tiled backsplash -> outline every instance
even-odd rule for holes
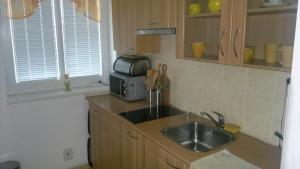
[[[273,145],[278,145],[278,138],[273,135],[274,131],[280,131],[281,121],[283,110],[286,79],[291,75],[289,73],[247,68],[235,66],[231,66],[176,59],[175,44],[175,36],[163,36],[162,41],[162,49],[161,53],[151,57],[154,66],[160,63],[164,63],[168,65],[168,69],[167,73],[171,81],[171,103],[181,109],[197,113],[201,111],[218,111],[224,114],[226,122],[231,122],[240,125],[243,132]]]

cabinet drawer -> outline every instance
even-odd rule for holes
[[[97,119],[102,121],[108,124],[113,126],[114,125],[119,125],[119,121],[108,112],[101,108],[100,108],[97,106],[93,104],[90,104],[89,106],[91,114],[93,115],[93,117],[97,118]]]
[[[159,169],[163,168],[172,169],[187,169],[190,167],[184,163],[180,160],[168,152],[164,150],[159,146],[148,140],[147,139],[145,143],[146,149],[146,159],[151,159],[148,162],[153,164],[147,164],[147,160],[146,161],[146,168],[149,169],[159,168]]]
[[[139,135],[136,131],[127,125],[126,124],[122,124],[121,127],[121,132],[122,134],[127,136],[133,139],[138,140],[140,136]]]

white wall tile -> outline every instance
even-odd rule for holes
[[[273,102],[273,98],[275,83],[275,73],[272,71],[261,70],[253,69],[247,69],[247,99],[249,99],[253,101],[264,102],[272,103]]]
[[[203,66],[204,72],[203,70],[204,76],[204,89],[203,95],[204,93],[203,102],[203,110],[208,112],[213,110],[214,111],[221,111],[221,81],[222,69],[222,65],[214,64],[203,64]]]
[[[221,83],[222,91],[222,92],[227,93],[233,94],[244,97],[245,91],[245,78],[246,68],[234,66],[229,66],[225,65],[223,69],[223,78]]]
[[[207,63],[178,59],[176,59],[175,50],[176,45],[174,36],[162,36],[162,52],[151,58],[154,64],[160,63],[164,63],[168,65],[168,75],[171,80],[171,103],[184,110],[191,111],[198,114],[201,110],[209,112],[213,110],[221,112],[225,115],[226,122],[231,122],[241,126],[242,131],[263,141],[276,145],[278,144],[278,140],[273,134],[275,130],[279,130],[283,107],[283,101],[285,86],[285,79],[291,75],[286,73],[271,71],[233,66]]]
[[[286,89],[286,79],[290,77],[290,73],[278,72],[276,75],[276,80],[274,94],[275,92],[275,97],[273,105],[273,115],[271,131],[270,131],[273,144],[278,142],[278,138],[271,133],[274,133],[276,131],[281,131],[281,122],[284,110],[284,101]]]
[[[264,102],[255,101],[251,100],[247,100],[245,115],[244,121],[242,127],[242,131],[250,135],[261,139],[267,142],[270,142],[270,133],[269,133],[271,125],[272,109],[272,104]]]

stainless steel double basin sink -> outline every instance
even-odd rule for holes
[[[221,131],[215,128],[207,126],[198,122],[191,122],[189,123],[180,125],[173,127],[169,127],[161,129],[161,133],[170,139],[190,150],[197,152],[207,152],[217,147],[222,145],[233,141],[235,137],[231,134],[223,131]]]

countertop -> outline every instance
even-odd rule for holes
[[[119,120],[129,125],[134,128],[148,139],[154,142],[159,145],[166,150],[183,161],[184,163],[189,164],[194,161],[200,158],[224,149],[228,150],[233,154],[263,169],[280,169],[281,149],[278,147],[272,146],[259,140],[255,138],[242,133],[236,135],[236,139],[232,142],[221,146],[209,152],[195,152],[188,150],[169,139],[167,137],[160,133],[161,129],[166,127],[175,126],[179,124],[187,123],[191,121],[197,121],[208,125],[213,126],[212,122],[206,119],[199,116],[193,115],[187,120],[185,115],[179,115],[146,122],[141,123],[137,124],[133,124],[120,116],[118,114],[122,112],[143,108],[149,105],[144,101],[131,102],[127,102],[123,101],[116,97],[108,94],[109,95],[103,95],[87,97],[89,102],[111,113],[115,117]]]

